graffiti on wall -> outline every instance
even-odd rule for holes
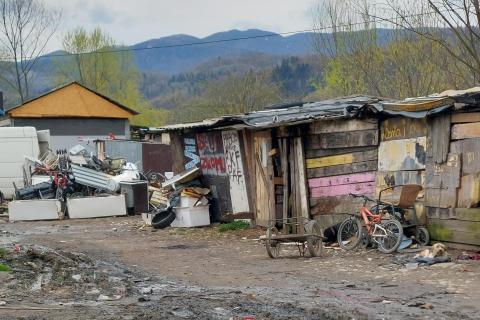
[[[197,166],[200,162],[200,158],[197,154],[196,146],[196,142],[195,139],[189,138],[185,138],[184,141],[184,155],[186,160],[185,169],[189,170]]]
[[[224,131],[222,134],[225,159],[225,164],[227,175],[229,176],[230,186],[230,191],[232,206],[233,213],[242,212],[249,212],[249,205],[246,185],[239,138],[237,131]]]
[[[221,133],[200,133],[196,136],[198,151],[200,159],[200,166],[204,175],[219,176],[226,176],[225,156],[224,153],[222,138]]]

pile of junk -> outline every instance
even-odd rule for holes
[[[23,187],[19,188],[14,184],[14,200],[8,203],[9,221],[34,220],[51,220],[69,218],[93,218],[111,216],[122,216],[130,214],[142,214],[145,221],[154,227],[161,228],[169,226],[186,227],[210,224],[209,215],[209,198],[210,190],[203,188],[199,179],[201,171],[194,169],[175,176],[170,175],[168,180],[163,174],[156,172],[141,173],[136,164],[127,162],[122,158],[112,158],[105,156],[102,160],[80,144],[68,150],[47,151],[39,160],[25,155]],[[192,221],[200,215],[205,218],[205,212],[208,220]],[[192,212],[200,212],[196,216]]]

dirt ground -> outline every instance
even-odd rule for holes
[[[139,217],[11,223],[0,222],[0,254],[0,260],[12,268],[12,273],[0,272],[0,319],[287,319],[478,319],[480,310],[480,262],[454,262],[422,267],[410,270],[398,262],[400,255],[386,255],[373,250],[346,252],[336,249],[324,249],[322,256],[317,258],[300,257],[295,246],[284,250],[280,259],[273,260],[268,258],[264,247],[258,240],[262,230],[232,231],[221,233],[215,228],[153,230],[143,226]],[[449,251],[454,259],[460,252]]]

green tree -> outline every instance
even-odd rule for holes
[[[139,91],[140,75],[127,48],[117,45],[113,39],[99,28],[89,32],[82,28],[77,28],[67,33],[62,42],[64,50],[70,54],[57,62],[57,76],[55,80],[57,85],[72,81],[76,81],[90,88],[124,104],[141,113],[132,119],[132,125],[158,126],[163,124],[167,116],[167,111],[159,109],[153,109]]]
[[[199,96],[194,98],[174,112],[170,114],[169,122],[173,123],[177,122],[196,121],[211,117],[215,117],[225,115],[243,113],[259,110],[269,105],[277,102],[281,100],[281,96],[279,88],[270,81],[270,75],[265,72],[256,73],[251,71],[246,74],[239,76],[230,75],[225,79],[209,82],[206,84],[204,93]]]

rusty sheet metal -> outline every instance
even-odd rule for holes
[[[415,138],[427,135],[427,124],[426,119],[413,119],[401,117],[394,117],[386,120],[382,122],[381,127],[381,141],[385,141]]]
[[[172,171],[172,154],[170,145],[154,143],[142,143],[142,156],[143,170],[144,172],[153,171],[163,173]]]
[[[425,169],[426,155],[426,137],[418,137],[420,138],[415,138],[399,140],[385,141],[380,143],[378,154],[378,171],[391,171],[414,170],[418,170]]]

